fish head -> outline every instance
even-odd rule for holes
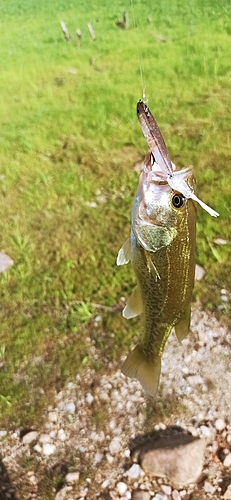
[[[140,176],[139,183],[133,207],[132,218],[132,229],[137,241],[145,250],[155,252],[164,246],[168,246],[179,232],[185,233],[185,228],[189,221],[191,216],[193,216],[193,222],[195,225],[195,213],[196,215],[195,203],[192,199],[185,197],[180,191],[170,186],[166,176],[154,160],[152,152],[148,152],[145,159],[143,170]],[[190,191],[193,191],[195,181],[193,174],[192,167],[185,168],[177,171],[173,165],[174,186],[181,185],[183,181],[188,187]]]

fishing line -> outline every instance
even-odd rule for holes
[[[143,57],[143,52],[141,47],[141,43],[137,43],[138,49],[138,58],[137,56],[138,62],[140,75],[141,85],[141,89],[142,101],[146,104],[148,104],[148,100],[146,92],[146,87],[144,74],[143,63],[144,58]],[[138,25],[137,18],[135,10],[135,0],[130,0],[131,6],[133,25],[136,30],[137,30],[138,34],[139,42],[141,42],[141,39],[140,34],[138,29]]]

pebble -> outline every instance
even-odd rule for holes
[[[54,411],[50,411],[48,414],[48,418],[51,423],[56,423],[58,420],[58,413]]]
[[[120,495],[124,495],[127,490],[127,486],[126,483],[122,482],[118,482],[116,485],[116,489]]]
[[[42,447],[37,443],[34,447],[33,449],[38,453],[41,453],[42,451]]]
[[[42,433],[39,438],[39,442],[42,443],[48,443],[52,440],[51,439],[50,435],[43,433]]]
[[[69,472],[65,477],[66,482],[69,483],[73,483],[79,481],[79,478],[80,474],[77,470],[76,472]]]
[[[99,399],[103,402],[108,402],[110,399],[108,393],[105,391],[100,391],[98,395]]]
[[[172,499],[175,500],[181,500],[181,497],[178,490],[177,491],[176,489],[172,491]]]
[[[94,461],[94,465],[97,465],[102,462],[104,456],[103,453],[97,452],[96,454],[95,452]]]
[[[0,430],[0,439],[4,438],[7,434],[7,431],[5,430]]]
[[[201,427],[199,428],[202,434],[205,438],[210,438],[211,434],[209,427],[208,427],[204,425],[201,425],[203,426],[199,426]]]
[[[154,497],[154,500],[168,500],[167,496],[166,494],[161,492],[157,492]]]
[[[30,432],[24,435],[22,439],[22,442],[24,445],[29,444],[37,439],[38,433],[37,431],[30,431]]]
[[[216,430],[221,432],[221,431],[225,429],[226,425],[223,419],[220,418],[215,421],[215,426]]]
[[[114,437],[111,442],[109,446],[109,450],[111,455],[114,455],[120,452],[121,450],[121,441],[119,437]]]
[[[107,453],[106,456],[106,458],[109,464],[112,464],[114,460],[114,457]]]
[[[144,473],[141,468],[138,464],[134,464],[130,467],[131,468],[127,470],[126,475],[128,477],[133,479],[137,479],[141,476],[145,474]]]
[[[223,463],[224,467],[230,467],[231,465],[231,453],[227,454],[225,458]]]
[[[58,439],[61,441],[65,441],[66,439],[66,435],[65,431],[61,428],[60,430],[59,428],[58,435]]]
[[[65,486],[60,490],[58,491],[55,497],[55,500],[64,500],[66,497],[66,495],[68,491],[69,490],[67,486]]]
[[[67,412],[72,414],[75,413],[75,405],[73,401],[69,401],[71,402],[68,402],[66,406],[66,410]]]
[[[101,486],[103,489],[107,488],[110,484],[110,480],[108,479],[106,479],[101,485]]]
[[[150,500],[151,496],[149,492],[147,491],[136,489],[137,490],[133,490],[132,495],[132,500]]]
[[[204,491],[207,493],[209,493],[213,494],[216,488],[208,481],[205,481],[204,486]]]
[[[129,449],[125,449],[123,453],[124,457],[129,458],[131,454]]]
[[[168,496],[171,495],[172,490],[171,486],[162,484],[161,487],[162,491]]]
[[[90,405],[93,403],[94,399],[94,398],[91,393],[87,393],[85,397],[86,403]]]
[[[205,272],[204,268],[197,264],[196,263],[195,270],[195,280],[198,281],[202,280],[205,274]]]
[[[56,446],[53,444],[48,443],[44,443],[43,446],[43,453],[45,456],[49,456],[55,453],[56,449]]]

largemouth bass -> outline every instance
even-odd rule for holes
[[[158,388],[161,365],[161,356],[166,342],[173,327],[179,341],[185,338],[189,330],[191,309],[190,305],[194,281],[195,267],[196,219],[196,201],[214,217],[219,216],[216,212],[198,199],[194,192],[194,179],[191,166],[177,171],[171,161],[165,144],[157,124],[149,109],[144,102],[139,101],[137,105],[137,112],[141,127],[149,147],[144,163],[132,209],[130,236],[118,253],[117,265],[122,265],[131,261],[137,280],[137,285],[123,311],[123,316],[128,319],[143,313],[144,334],[140,342],[128,356],[122,367],[122,372],[127,376],[137,378],[141,383],[146,392],[154,396]]]

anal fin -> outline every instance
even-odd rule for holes
[[[119,250],[116,262],[118,266],[126,264],[130,261],[131,249],[131,247],[130,236],[124,243],[120,250]]]
[[[139,315],[142,314],[143,310],[143,306],[141,296],[138,287],[135,287],[135,288],[132,293],[132,294],[129,298],[125,307],[123,310],[122,314],[126,319],[130,319]]]
[[[158,388],[159,382],[161,364],[161,360],[160,356],[152,357],[148,361],[145,357],[140,345],[138,344],[132,352],[131,351],[122,366],[122,371],[125,375],[130,377],[139,380],[143,387],[146,392],[152,396],[155,396]]]
[[[190,328],[191,309],[190,305],[186,310],[183,317],[181,318],[175,326],[175,334],[179,342],[180,342],[184,339],[185,339],[188,333]]]

